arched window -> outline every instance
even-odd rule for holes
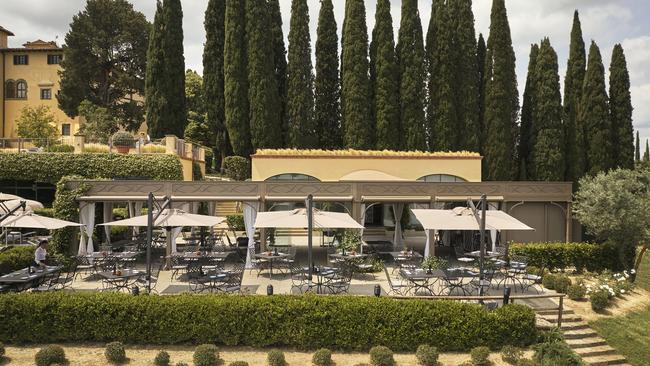
[[[7,99],[11,99],[16,97],[16,84],[14,80],[7,80],[5,83],[5,98]]]
[[[308,175],[295,173],[285,173],[287,174],[282,174],[270,177],[265,181],[320,181],[316,178]]]
[[[16,98],[21,99],[27,99],[27,85],[26,81],[22,80],[18,80],[16,84]]]
[[[429,182],[445,183],[458,182],[466,182],[467,180],[457,176],[445,174],[431,174],[433,175],[429,175],[419,178],[418,181]]]

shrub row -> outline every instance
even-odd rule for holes
[[[18,247],[12,247],[5,251],[0,253],[0,275],[2,275],[20,269],[28,267],[32,263],[34,259],[34,251],[35,249],[31,246],[20,246]]]
[[[181,164],[177,156],[165,154],[135,155],[109,154],[105,153],[89,154],[45,153],[36,153],[34,154],[0,154],[0,180],[35,181],[56,184],[63,176],[78,175],[89,179],[104,178],[129,177],[139,177],[144,179],[163,180],[183,180]]]
[[[528,257],[528,263],[529,265],[550,270],[564,270],[570,267],[574,267],[577,271],[582,271],[586,269],[592,272],[606,270],[618,271],[622,270],[622,265],[616,245],[608,243],[604,244],[582,243],[567,243],[556,242],[552,243],[543,243],[511,244],[509,251],[510,255],[520,255]]]
[[[281,347],[293,347],[304,349],[366,350],[375,345],[384,345],[396,351],[414,351],[419,344],[427,343],[441,351],[465,351],[477,346],[501,347],[505,345],[526,346],[536,340],[535,316],[531,308],[513,304],[490,312],[478,305],[450,301],[398,300],[385,297],[251,296],[204,296],[187,294],[175,296],[134,296],[104,293],[86,294],[50,293],[46,294],[9,294],[0,296],[0,341],[46,343],[71,342],[102,342],[119,341],[132,344],[152,344],[207,343],[230,346]]]

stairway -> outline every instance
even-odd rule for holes
[[[583,359],[586,365],[593,366],[620,365],[631,366],[628,362],[625,357],[617,353],[615,349],[608,345],[606,341],[602,338],[579,316],[575,314],[573,310],[566,308],[563,312],[563,316],[561,329],[567,344]],[[537,311],[537,315],[545,321],[553,324],[557,324],[557,310],[545,310],[543,311]]]
[[[216,216],[227,217],[225,216],[234,215],[240,213],[241,213],[240,206],[239,202],[217,202],[216,205],[215,212]]]

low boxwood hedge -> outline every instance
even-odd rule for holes
[[[35,248],[31,246],[19,246],[10,248],[0,253],[0,275],[2,275],[20,269],[28,267],[34,260],[34,254]]]
[[[616,271],[622,270],[622,265],[616,248],[610,244],[578,243],[549,242],[545,243],[539,243],[511,244],[509,251],[509,255],[522,255],[527,257],[529,265],[550,270],[564,270],[572,266],[579,271],[586,269],[590,271],[601,271],[606,269]]]
[[[229,346],[288,347],[310,350],[325,348],[340,350],[367,350],[377,344],[385,345],[394,351],[414,351],[422,342],[436,347],[441,351],[466,351],[480,345],[499,348],[505,345],[524,346],[531,344],[536,340],[535,315],[531,309],[522,305],[509,305],[491,312],[478,305],[450,301],[410,300],[349,296],[207,296],[186,294],[173,296],[132,296],[124,294],[97,293],[87,294],[61,293],[41,294],[8,294],[0,296],[0,341],[20,343],[101,342],[119,341],[131,344],[163,344],[206,343]]]

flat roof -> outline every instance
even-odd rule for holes
[[[479,153],[466,151],[448,152],[399,151],[385,150],[356,150],[352,149],[340,150],[304,149],[258,149],[252,158],[353,158],[398,158],[413,159],[446,158],[479,159],[483,158]]]

